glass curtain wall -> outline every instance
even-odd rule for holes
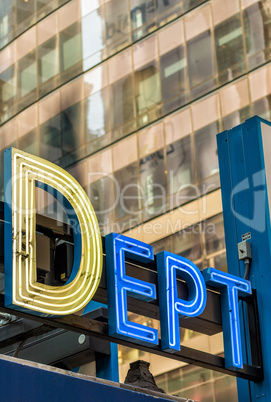
[[[103,235],[111,231],[123,232],[136,227],[140,230],[160,220],[195,203],[218,195],[220,186],[216,143],[216,134],[225,129],[229,129],[255,114],[271,119],[271,13],[269,0],[209,0],[2,0],[0,6],[0,169],[3,169],[3,152],[6,147],[13,146],[42,157],[63,167],[76,177],[88,194],[96,212]],[[201,269],[210,265],[222,270],[227,270],[222,217],[220,210],[205,218],[195,219],[182,229],[171,228],[151,241],[156,252],[165,249],[191,259]],[[229,378],[191,367],[184,367],[156,377],[167,391],[198,399],[206,392],[207,401],[226,401],[224,389],[228,386],[227,397],[236,398],[235,383]],[[57,211],[55,200],[44,202],[43,212],[55,219]],[[182,341],[197,337],[195,333],[182,331]],[[0,180],[0,199],[3,199],[3,176]]]

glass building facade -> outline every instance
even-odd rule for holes
[[[2,0],[0,6],[0,168],[3,172],[3,152],[6,147],[13,146],[49,160],[68,170],[82,185],[91,199],[99,221],[102,234],[121,232],[152,244],[156,252],[165,249],[189,258],[202,268],[210,265],[226,271],[225,249],[216,141],[217,133],[234,126],[255,114],[270,120],[271,102],[271,8],[268,0],[48,0]],[[232,401],[237,399],[234,379],[192,367],[161,363],[155,365],[154,374],[167,391],[203,401],[228,401],[222,389],[232,389]],[[40,212],[58,219],[64,219],[55,200],[40,198],[38,208]],[[127,370],[128,360],[137,358],[141,353],[120,348],[121,372]],[[183,339],[195,345],[205,344],[204,336],[184,330]],[[216,353],[224,353],[221,338],[213,341]],[[0,199],[3,200],[3,174],[0,178]],[[208,342],[203,350],[212,351],[212,341]]]

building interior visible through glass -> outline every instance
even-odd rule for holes
[[[102,235],[112,231],[125,233],[154,245],[155,253],[164,249],[189,258],[201,268],[211,266],[226,271],[226,261],[216,141],[216,133],[235,126],[255,114],[270,120],[271,100],[271,8],[268,0],[37,0],[3,0],[0,5],[0,122],[0,168],[3,172],[3,150],[12,145],[66,168],[82,185],[91,199],[98,218]],[[143,358],[152,361],[151,370],[156,377],[158,385],[168,392],[202,401],[220,401],[237,400],[235,380],[231,377],[172,361],[164,361],[145,353]],[[221,335],[209,337],[181,329],[182,342],[218,354],[224,353]],[[54,199],[39,196],[37,208],[39,212],[61,220],[66,219]],[[142,352],[119,347],[121,381],[123,381],[130,361],[142,358]],[[0,199],[3,200],[3,174],[0,178]]]

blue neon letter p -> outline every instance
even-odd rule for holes
[[[161,327],[161,341],[162,349],[172,353],[180,350],[179,317],[185,316],[192,317],[200,315],[204,310],[206,303],[206,288],[204,280],[200,271],[192,262],[183,257],[164,251],[157,254],[158,287],[159,295],[160,321]],[[177,275],[186,281],[188,288],[188,300],[178,298],[176,277]]]

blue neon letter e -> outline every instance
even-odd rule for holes
[[[107,290],[108,304],[108,313],[109,335],[119,338],[126,339],[132,338],[135,343],[146,345],[153,344],[158,345],[158,330],[132,322],[127,320],[127,295],[143,300],[148,301],[156,299],[156,289],[155,284],[148,283],[138,279],[127,276],[125,272],[125,255],[134,260],[145,262],[153,260],[153,248],[149,245],[131,238],[114,233],[105,236],[106,256]]]

